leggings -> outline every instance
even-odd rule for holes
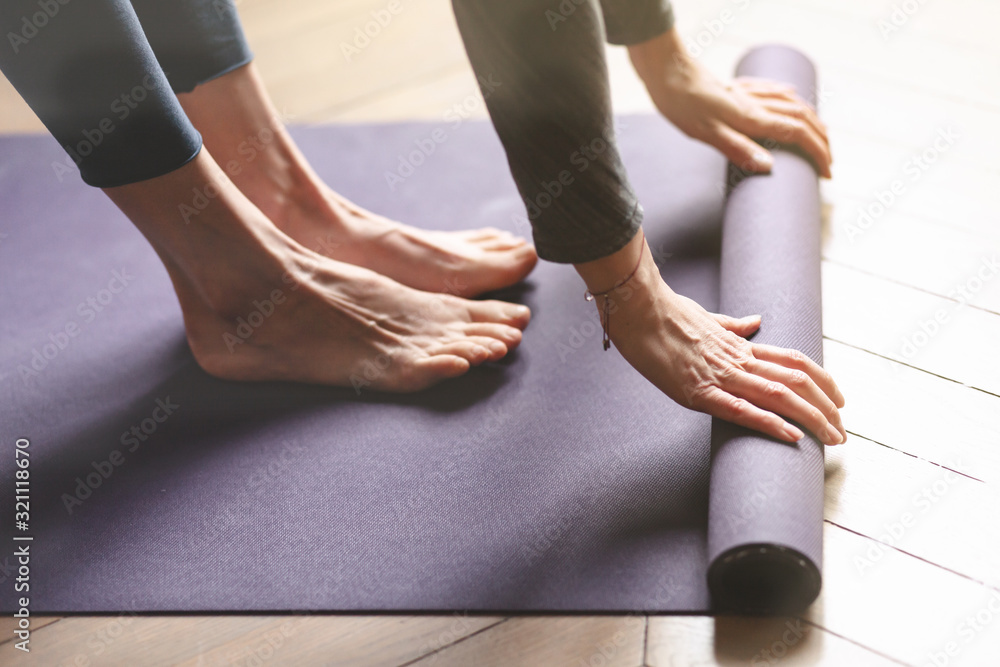
[[[510,169],[526,208],[539,256],[550,261],[580,263],[612,254],[630,241],[641,225],[643,211],[629,183],[615,142],[603,41],[633,45],[669,30],[674,20],[668,0],[453,0],[454,10],[469,59],[484,89],[488,110],[507,155]],[[80,168],[85,183],[110,188],[166,174],[191,160],[201,148],[201,139],[174,96],[249,62],[252,58],[231,0],[1,0],[0,26],[11,48],[0,47],[0,69]]]
[[[672,6],[662,0],[455,0],[453,6],[469,59],[484,90],[487,108],[505,151],[514,180],[524,201],[539,256],[553,262],[582,263],[606,256],[622,248],[635,236],[641,224],[643,211],[629,182],[615,143],[608,76],[603,41],[626,45],[645,41],[673,28]]]
[[[0,45],[0,69],[79,168],[84,182],[97,187],[113,187],[145,180],[171,172],[197,156],[203,141],[184,113],[175,95],[249,62],[252,58],[231,0],[1,0],[0,5],[0,28],[8,44]]]

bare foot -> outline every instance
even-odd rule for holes
[[[178,96],[187,114],[203,136],[205,144],[240,189],[278,227],[301,244],[331,258],[369,268],[399,282],[421,290],[471,296],[513,285],[523,279],[538,262],[534,248],[523,239],[491,228],[461,232],[425,231],[396,222],[362,209],[334,192],[317,176],[294,143],[267,94],[252,63]]]
[[[331,258],[368,268],[409,286],[422,290],[465,296],[473,296],[519,283],[537,264],[537,255],[533,247],[524,240],[505,231],[490,228],[457,232],[423,230],[399,223],[365,210],[336,193],[314,177],[308,177],[291,197],[268,195],[266,189],[274,187],[273,182],[252,186],[248,185],[249,177],[238,184],[251,199],[284,200],[284,206],[273,206],[268,215],[281,229],[304,245]]]
[[[188,340],[197,362],[210,374],[230,380],[282,380],[411,392],[467,372],[471,366],[501,358],[518,345],[531,314],[526,307],[499,301],[471,301],[448,294],[433,294],[409,288],[365,268],[332,260],[306,249],[273,226],[225,176],[204,149],[194,161],[169,174],[143,182],[104,190],[153,243],[171,276],[182,308]],[[176,205],[209,183],[215,184],[215,195],[186,222]]]
[[[264,288],[260,297],[245,304],[243,314],[224,316],[196,297],[192,290],[179,289],[191,349],[202,368],[214,376],[234,380],[286,380],[397,392],[415,391],[465,373],[472,366],[502,358],[519,343],[530,314],[526,307],[499,301],[472,301],[449,295],[428,293],[409,288],[371,271],[322,257],[299,276],[288,275],[281,287]]]

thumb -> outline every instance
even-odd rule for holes
[[[722,152],[729,161],[746,173],[769,173],[773,166],[773,159],[770,153],[760,145],[745,135],[724,124],[716,125],[714,136],[708,142]]]
[[[722,327],[732,332],[745,338],[757,330],[761,323],[761,315],[752,315],[741,318],[735,318],[722,314],[713,314],[713,316]]]

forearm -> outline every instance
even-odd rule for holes
[[[690,75],[690,57],[676,29],[671,26],[671,28],[645,41],[629,44],[628,49],[629,56],[636,72],[648,88],[661,84],[670,77],[676,85],[683,85],[682,77]]]

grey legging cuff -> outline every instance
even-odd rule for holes
[[[600,0],[606,29],[606,38],[609,43],[620,45],[629,45],[644,42],[671,29],[675,23],[671,4],[666,0]]]
[[[112,187],[145,180],[171,172],[194,158],[201,148],[201,138],[184,113],[174,93],[186,90],[248,62],[252,58],[230,0],[134,0],[4,0],[0,5],[0,28],[9,43],[0,48],[0,69],[80,169],[84,182],[99,187]]]
[[[607,256],[630,242],[642,224],[642,209],[628,180],[615,143],[607,68],[604,53],[605,17],[613,21],[615,39],[641,42],[672,27],[670,6],[662,2],[605,0],[603,7],[595,0],[452,0],[457,20],[470,60],[479,80],[492,83],[485,103],[506,152],[510,168],[528,214],[539,256],[554,262],[581,263]]]

